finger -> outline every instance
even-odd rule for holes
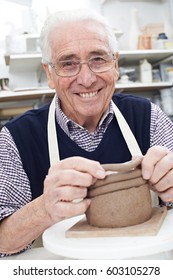
[[[59,161],[59,163],[57,164],[57,168],[64,169],[74,169],[78,171],[85,172],[90,174],[96,178],[104,178],[105,176],[105,172],[99,162],[91,160],[81,157],[72,157]]]
[[[72,186],[74,187],[68,186],[64,186],[66,187],[62,187],[56,188],[56,192],[55,190],[54,195],[55,197],[56,195],[57,201],[72,201],[78,199],[82,199],[86,197],[87,193],[87,188],[82,187],[78,187]]]
[[[166,147],[156,146],[155,147],[151,147],[147,152],[145,156],[143,157],[142,164],[142,174],[143,178],[147,180],[150,179],[154,171],[155,165],[164,157],[170,152]]]
[[[160,193],[158,191],[158,196],[160,197],[162,201],[167,202],[173,202],[173,187],[170,188],[165,191]]]
[[[85,213],[87,209],[90,204],[91,200],[89,199],[85,199],[81,201],[76,203],[77,202],[58,202],[56,208],[57,213],[58,217],[59,218],[63,219],[65,218],[69,218],[75,216],[80,215]]]
[[[164,176],[158,181],[156,182],[158,183],[153,184],[154,187],[156,191],[161,192],[166,191],[168,188],[173,187],[173,169],[171,170]],[[152,179],[152,178],[154,175],[150,178]]]
[[[82,203],[81,206],[76,206],[75,202],[78,201],[78,203],[83,201],[86,196],[86,188],[72,187],[67,187],[69,186],[65,187],[62,187],[56,188],[52,191],[49,190],[52,188],[48,188],[46,192],[44,192],[44,194],[45,208],[50,217],[53,222],[54,223],[60,220],[64,217],[71,217],[75,215],[83,214],[86,210],[87,209],[87,205],[89,205],[90,200],[87,200],[87,202]],[[70,203],[71,207],[67,206],[67,203]],[[65,207],[60,207],[63,206]]]
[[[173,165],[173,152],[172,154],[171,152],[166,155],[159,161],[158,162],[155,166],[152,176],[150,177],[150,181],[154,184],[155,184],[160,181],[161,184],[166,186],[170,186],[170,185],[172,182],[173,177],[172,173]]]
[[[69,185],[74,186],[80,186],[87,187],[93,184],[95,180],[94,179],[91,174],[81,172],[71,169],[70,170],[66,169],[63,169],[59,170],[57,172],[51,173],[47,176],[46,175],[45,183],[45,187],[50,186],[52,187]]]

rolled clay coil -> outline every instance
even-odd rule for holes
[[[86,214],[87,222],[92,226],[109,228],[130,226],[142,223],[146,221],[151,218],[152,210],[151,197],[147,182],[142,178],[141,171],[139,167],[141,159],[136,159],[129,162],[121,164],[117,164],[103,165],[104,169],[108,171],[108,175],[103,180],[98,180],[94,185],[90,187],[88,191],[88,195],[91,199],[91,203],[89,208],[87,209]]]

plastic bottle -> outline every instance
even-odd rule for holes
[[[145,59],[141,61],[140,62],[139,70],[140,74],[140,81],[143,83],[152,83],[152,67],[150,63]]]
[[[166,34],[164,33],[159,33],[157,39],[157,44],[156,42],[157,46],[157,49],[166,49],[167,48],[168,38]]]
[[[129,37],[128,45],[128,49],[131,50],[136,50],[138,47],[138,36],[140,35],[140,31],[138,23],[138,10],[135,8],[134,7],[131,11],[131,16],[130,23],[129,34],[128,39]]]

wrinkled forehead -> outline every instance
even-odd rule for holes
[[[88,46],[88,43],[92,45],[93,44],[107,45],[108,47],[108,40],[105,29],[102,25],[102,24],[92,21],[88,21],[84,20],[86,21],[79,21],[71,23],[72,22],[62,24],[58,27],[54,27],[51,32],[49,38],[49,42],[52,50],[59,49],[61,52],[61,48],[67,48],[67,49],[73,46],[83,47],[87,44]]]

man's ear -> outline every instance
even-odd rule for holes
[[[54,83],[51,71],[50,72],[49,65],[47,64],[43,64],[43,67],[46,73],[47,77],[48,84],[49,88],[54,89],[55,87],[54,88]]]
[[[118,72],[118,65],[119,53],[117,52],[115,53],[115,57],[116,63],[115,61],[115,66]]]

